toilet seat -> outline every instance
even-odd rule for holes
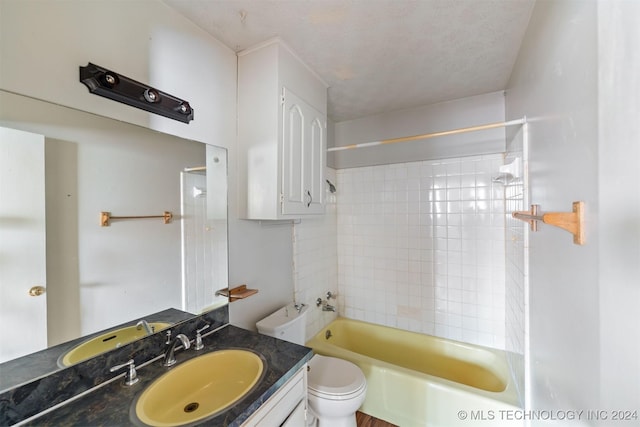
[[[308,377],[308,393],[327,399],[342,400],[350,399],[357,396],[362,393],[366,386],[366,380],[364,375],[358,366],[348,361],[341,359],[319,355],[314,355],[308,363],[309,368]]]

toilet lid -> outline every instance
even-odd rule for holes
[[[308,381],[308,388],[311,390],[332,395],[344,395],[353,393],[363,388],[366,384],[366,380],[362,372],[359,367],[351,362],[341,359],[319,355],[314,355],[309,362]]]

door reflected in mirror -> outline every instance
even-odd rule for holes
[[[227,236],[227,155],[225,149],[160,133],[144,128],[34,99],[0,91],[0,126],[7,129],[1,132],[0,251],[1,298],[0,326],[4,342],[12,345],[1,347],[0,362],[55,345],[169,308],[175,308],[196,314],[227,303],[226,297],[215,297],[216,290],[228,287]],[[33,140],[40,140],[39,154],[18,154],[10,147],[16,143],[16,131],[28,133]],[[104,210],[115,216],[153,216],[172,211],[173,220],[166,224],[159,218],[115,220],[107,227],[100,226],[99,215]],[[39,335],[40,344],[19,348],[26,335]],[[28,296],[32,286],[43,286],[47,291],[39,297]],[[27,205],[44,206],[44,214],[30,212]],[[6,304],[8,292],[16,292],[10,303]],[[40,200],[22,202],[27,196]],[[42,191],[38,190],[35,181],[41,181]]]

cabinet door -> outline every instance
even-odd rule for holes
[[[307,389],[306,372],[306,363],[302,368],[279,389],[251,415],[242,425],[242,427],[267,427],[282,426],[301,427],[306,425],[306,414],[307,402],[306,395]]]
[[[305,136],[305,107],[300,99],[290,92],[283,93],[284,100],[283,109],[283,134],[282,157],[282,214],[302,214],[305,210],[304,206],[305,198],[303,183],[303,152]]]
[[[309,131],[308,138],[304,141],[303,156],[303,186],[309,199],[306,206],[308,214],[320,214],[324,213],[324,198],[325,190],[324,174],[326,154],[326,121],[322,115],[313,108],[309,107]]]
[[[282,215],[320,214],[324,212],[324,193],[323,188],[326,145],[326,120],[322,114],[310,106],[291,92],[283,89],[283,135],[282,158]]]
[[[289,415],[286,420],[282,423],[280,427],[298,427],[306,425],[306,419],[305,402],[301,401],[293,411]]]

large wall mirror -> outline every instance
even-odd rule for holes
[[[0,90],[0,328],[2,336],[0,363],[170,308],[197,314],[227,303],[226,297],[216,295],[216,290],[228,288],[227,219],[227,155],[225,149],[156,132],[145,128]],[[174,216],[166,225],[163,218],[111,219],[109,226],[101,225],[101,212],[109,212],[114,217],[161,216],[166,210]]]

